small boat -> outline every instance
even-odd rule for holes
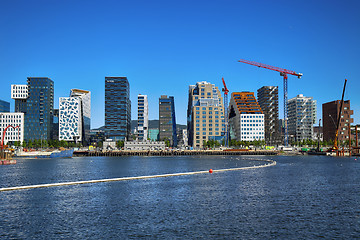
[[[71,158],[73,155],[74,149],[68,149],[66,150],[56,150],[47,152],[45,151],[39,151],[19,152],[15,154],[16,157],[20,157],[37,158]]]

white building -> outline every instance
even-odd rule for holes
[[[260,107],[257,102],[253,92],[234,92],[231,97],[229,111],[229,123],[231,130],[235,137],[235,140],[240,141],[246,141],[263,140],[265,139],[264,126],[264,115]]]
[[[124,144],[124,150],[165,150],[165,142],[163,141],[140,141],[142,142],[136,141],[125,141]]]
[[[143,95],[139,94],[138,97],[138,126],[137,130],[138,138],[139,141],[147,141],[148,135],[148,100],[147,95]]]
[[[71,97],[79,97],[81,102],[81,110],[82,126],[82,130],[83,140],[88,141],[90,137],[91,121],[91,92],[86,90],[75,89],[71,89],[70,96]]]
[[[16,100],[17,99],[27,99],[28,97],[28,85],[11,85],[11,98]]]
[[[90,134],[91,107],[91,92],[86,90],[72,89],[70,93],[70,97],[61,97],[59,100],[59,140],[72,141],[76,141],[80,142],[89,140]]]
[[[311,97],[306,97],[302,95],[304,94],[296,95],[298,96],[288,100],[288,132],[290,136],[293,136],[295,141],[301,141],[309,139],[312,139],[313,133],[313,124],[315,124],[316,118],[316,101]]]
[[[7,144],[9,141],[12,142],[18,141],[23,142],[24,138],[24,113],[0,113],[0,133],[1,131],[0,141],[2,141],[3,132],[9,125],[13,126],[7,129],[4,139],[4,144]]]
[[[59,100],[59,140],[72,141],[82,141],[82,137],[81,108],[81,101],[79,97],[61,97]]]

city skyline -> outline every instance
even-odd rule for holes
[[[0,90],[0,99],[11,103],[10,109],[13,113],[14,105],[10,95],[11,84],[23,84],[27,77],[48,77],[54,81],[55,97],[55,108],[58,108],[59,97],[68,95],[68,88],[87,89],[92,92],[92,128],[96,128],[104,125],[104,103],[105,87],[103,82],[104,76],[126,76],[131,86],[130,99],[133,103],[137,102],[137,94],[149,95],[149,119],[158,119],[158,98],[162,95],[175,96],[176,121],[181,124],[186,124],[187,95],[188,86],[196,82],[207,81],[221,87],[221,77],[225,78],[230,92],[249,91],[254,92],[262,86],[279,86],[279,117],[284,116],[281,108],[283,99],[282,77],[278,73],[245,65],[236,61],[242,58],[293,70],[304,74],[301,80],[289,75],[289,99],[301,94],[313,97],[317,102],[317,122],[322,116],[321,104],[341,99],[341,90],[345,77],[349,80],[345,95],[345,100],[351,99],[351,107],[354,111],[354,123],[359,123],[360,117],[360,100],[355,93],[360,86],[360,73],[357,67],[357,56],[360,52],[356,42],[360,34],[357,24],[360,20],[360,16],[356,12],[360,5],[357,1],[349,1],[346,5],[333,2],[327,4],[304,2],[300,4],[288,3],[276,3],[261,1],[250,3],[229,2],[193,3],[188,2],[172,3],[157,1],[152,3],[142,2],[140,4],[108,1],[100,2],[93,1],[72,3],[68,2],[56,3],[37,1],[30,3],[24,1],[10,2],[3,2],[0,12],[0,23],[5,37],[0,39],[0,78],[3,86]],[[131,120],[137,119],[137,111],[133,105]],[[113,17],[120,8],[123,15],[120,19]]]

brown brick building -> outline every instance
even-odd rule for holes
[[[340,112],[340,107],[341,103],[340,99],[332,102],[324,103],[322,106],[323,118],[322,116],[323,124],[323,135],[324,141],[334,140],[335,136],[337,120]],[[338,137],[339,141],[346,141],[349,137],[349,127],[353,122],[353,118],[350,117],[353,115],[353,110],[350,110],[350,99],[343,102],[342,116],[341,116]]]

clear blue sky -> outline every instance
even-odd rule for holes
[[[204,80],[221,87],[221,77],[225,78],[230,91],[255,91],[263,85],[278,85],[280,89],[280,116],[282,116],[282,103],[283,95],[282,78],[279,73],[236,62],[242,58],[293,70],[305,74],[301,80],[289,75],[289,99],[301,93],[317,100],[318,119],[321,118],[321,103],[340,99],[344,79],[348,77],[348,86],[345,97],[351,100],[351,107],[354,111],[354,123],[360,123],[360,98],[358,94],[360,87],[360,44],[360,1],[192,1],[111,1],[103,0],[95,1],[65,0],[59,1],[39,0],[1,0],[0,5],[0,99],[10,101],[13,112],[14,101],[10,97],[10,84],[26,84],[26,78],[30,76],[50,77],[55,83],[55,106],[58,107],[58,98],[69,94],[70,88],[78,88],[92,91],[92,129],[104,125],[104,76],[127,76],[129,81],[132,104],[132,119],[137,119],[137,94],[147,94],[149,98],[150,119],[158,119],[158,98],[162,95],[171,95],[175,97],[177,123],[186,124],[186,113],[188,97],[188,86]]]

